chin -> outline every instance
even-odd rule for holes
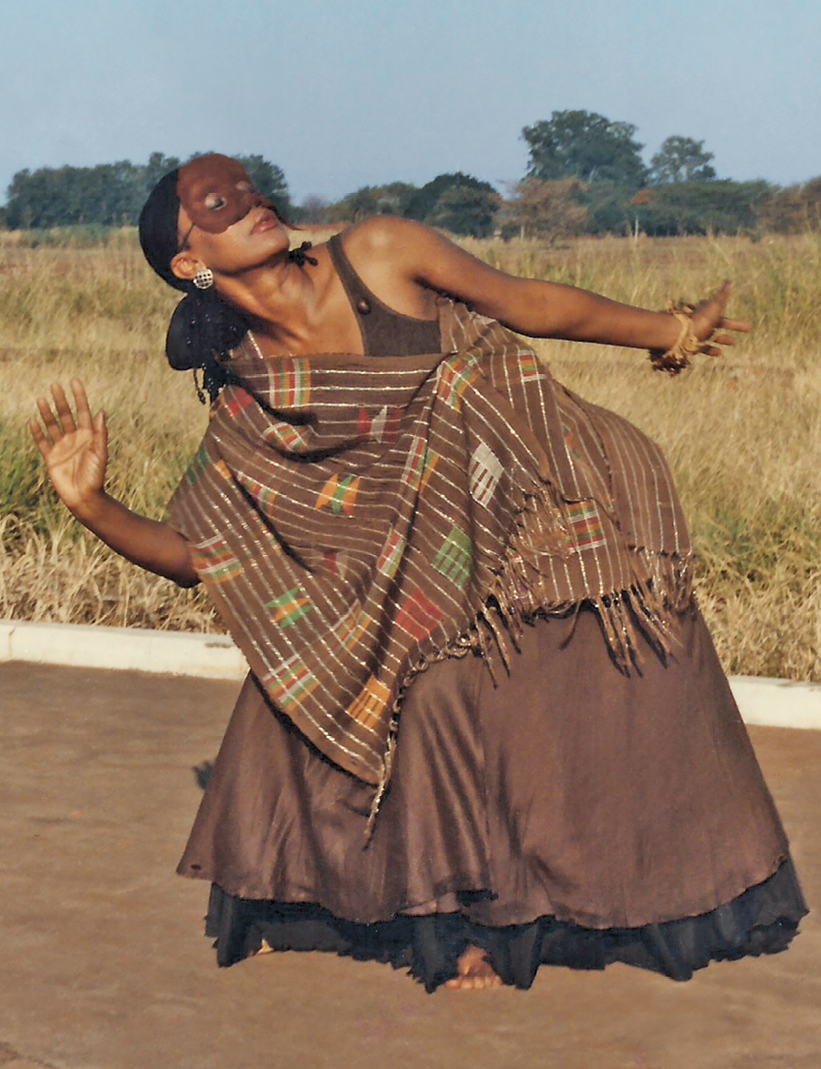
[[[281,224],[278,223],[277,227],[267,231],[264,231],[261,235],[269,240],[271,247],[278,251],[290,249],[290,237]]]
[[[259,261],[263,262],[289,250],[290,244],[289,235],[280,227],[264,231],[252,236],[253,248],[255,254],[254,258],[259,257]]]

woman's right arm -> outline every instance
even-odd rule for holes
[[[167,524],[151,520],[132,511],[105,492],[104,485],[108,453],[105,417],[102,411],[92,418],[85,390],[81,381],[75,378],[71,383],[77,411],[76,421],[62,386],[52,385],[53,408],[47,397],[38,397],[37,404],[43,427],[35,416],[30,423],[31,433],[43,458],[54,488],[66,506],[79,521],[119,554],[148,571],[164,576],[185,587],[194,586],[199,581],[192,564],[189,544],[184,537]]]

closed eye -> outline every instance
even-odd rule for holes
[[[207,210],[212,211],[225,207],[227,203],[226,198],[219,194],[214,193],[206,195],[204,203]]]

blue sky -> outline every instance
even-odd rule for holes
[[[809,0],[479,0],[205,0],[0,0],[3,30],[0,39],[0,198],[17,169],[146,159],[153,150],[184,157],[195,150],[261,154],[282,167],[296,202],[311,194],[334,200],[363,185],[399,179],[421,184],[442,172],[461,170],[495,183],[516,181],[525,173],[527,154],[520,130],[558,110],[581,108],[635,124],[647,159],[671,133],[703,139],[720,176],[788,184],[821,175],[821,1]]]

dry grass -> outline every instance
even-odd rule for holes
[[[821,266],[821,241],[810,236],[787,239],[582,240],[564,249],[548,249],[533,243],[465,242],[472,251],[508,271],[580,285],[646,307],[664,307],[671,297],[703,295],[728,276],[737,282],[731,312],[752,322],[756,333],[718,363],[703,359],[693,371],[674,380],[652,373],[642,354],[555,342],[536,343],[559,379],[584,396],[623,413],[663,445],[674,470],[702,559],[698,593],[726,668],[731,672],[821,680],[821,372],[817,359],[821,330],[815,310]],[[217,627],[203,597],[147,575],[117,558],[70,522],[44,486],[39,461],[24,428],[35,396],[53,380],[80,374],[93,400],[107,408],[112,435],[112,490],[134,507],[158,517],[207,421],[189,380],[168,370],[162,358],[164,333],[175,296],[149,273],[130,232],[103,246],[30,248],[22,238],[4,234],[0,246],[0,359],[5,387],[0,402],[0,616],[197,630]]]
[[[201,436],[207,417],[187,380],[169,369],[162,358],[167,320],[175,303],[174,295],[148,272],[137,242],[128,240],[98,248],[27,247],[6,241],[0,248],[0,361],[5,386],[0,403],[0,617],[196,630],[212,630],[216,625],[206,598],[133,568],[87,534],[60,508],[44,481],[40,462],[26,429],[35,396],[48,391],[49,383],[80,375],[93,402],[106,408],[111,435],[111,491],[139,510],[158,517]]]

